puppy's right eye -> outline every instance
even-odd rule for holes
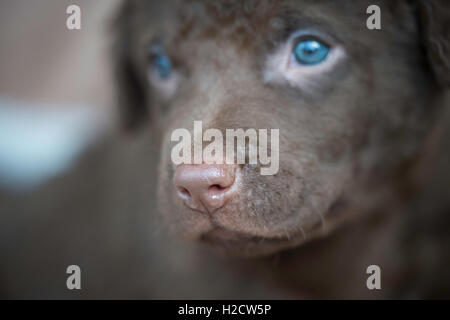
[[[148,58],[148,67],[147,74],[149,83],[156,91],[160,95],[165,99],[169,99],[174,96],[178,88],[180,76],[178,72],[175,69],[171,59],[164,48],[160,45],[155,45],[155,44],[150,47]]]
[[[172,72],[172,64],[170,59],[162,47],[158,46],[153,46],[150,52],[150,66],[153,70],[152,71],[156,73],[163,81],[169,78]]]

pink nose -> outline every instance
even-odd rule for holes
[[[236,190],[235,182],[237,166],[224,164],[212,164],[188,165],[184,164],[178,166],[175,172],[174,178],[174,182],[178,195],[184,202],[190,208],[198,211],[211,213],[224,206],[229,199],[235,194]]]

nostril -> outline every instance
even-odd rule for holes
[[[213,184],[215,185],[211,185],[209,188],[210,191],[223,191],[229,188],[227,187],[222,186],[219,184]]]
[[[177,188],[178,192],[182,197],[186,199],[186,198],[190,198],[191,196],[190,191],[185,188],[180,186],[178,187]]]

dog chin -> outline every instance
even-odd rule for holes
[[[296,235],[288,237],[266,237],[256,236],[249,234],[230,230],[218,227],[201,235],[200,242],[211,248],[220,255],[234,257],[260,257],[270,255],[281,250],[290,248],[298,243],[303,237],[302,235]]]

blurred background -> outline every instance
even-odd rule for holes
[[[112,93],[109,62],[110,20],[119,1],[78,1],[82,9],[82,30],[67,30],[66,25],[66,9],[72,2],[47,0],[33,1],[19,0],[21,1],[2,1],[0,15],[0,175],[0,183],[9,188],[22,189],[36,184],[45,179],[66,169],[87,144],[111,125],[113,113]]]

